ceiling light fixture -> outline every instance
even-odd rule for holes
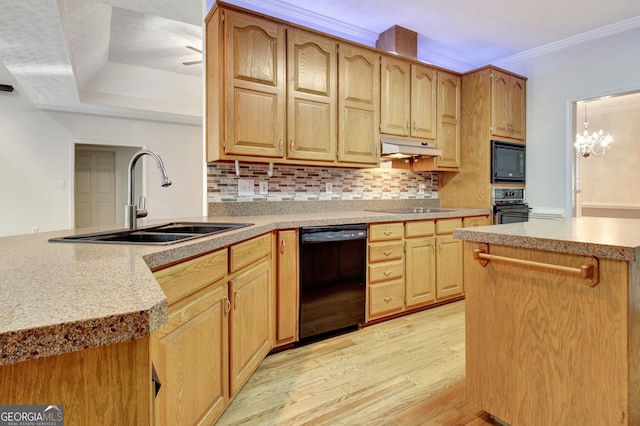
[[[582,134],[577,133],[576,136],[575,148],[580,155],[586,158],[590,156],[590,155],[599,156],[606,154],[609,150],[614,139],[609,134],[605,135],[602,129],[597,132],[590,134],[588,130],[587,109],[587,103],[585,100],[584,105],[584,130]]]

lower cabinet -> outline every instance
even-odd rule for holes
[[[222,414],[229,400],[228,371],[228,335],[227,284],[223,283],[205,289],[170,307],[169,322],[154,335],[151,342],[151,354],[155,369],[161,376],[161,387],[154,402],[155,425],[176,425],[210,424]]]
[[[452,238],[453,229],[462,227],[462,218],[444,218],[446,219],[422,220],[381,224],[372,224],[369,229],[367,321],[375,320],[462,295],[463,291],[463,278],[462,241]]]
[[[266,258],[257,264],[230,281],[231,308],[230,323],[230,349],[231,355],[230,374],[231,396],[235,395],[241,388],[271,349],[269,311],[271,306],[266,302],[270,299],[271,275],[271,258]]]
[[[271,233],[153,272],[167,296],[169,308],[169,321],[150,338],[150,360],[161,386],[152,401],[153,423],[157,425],[182,425],[213,424],[221,415],[230,401],[272,348],[273,324],[273,281],[272,240]]]
[[[295,228],[294,230],[284,230],[278,231],[277,244],[275,248],[277,270],[276,289],[275,299],[276,303],[275,346],[280,346],[298,341],[299,329],[298,316],[299,318],[299,247],[298,232]]]

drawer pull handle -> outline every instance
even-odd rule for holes
[[[394,231],[386,230],[383,232],[385,236],[388,236],[392,234],[393,232]]]
[[[486,266],[490,260],[508,262],[520,265],[531,266],[558,271],[566,272],[580,276],[589,287],[594,287],[599,281],[599,264],[598,259],[592,256],[585,258],[585,263],[579,267],[575,268],[559,265],[538,262],[499,256],[489,254],[489,245],[484,243],[480,249],[474,249],[473,254],[474,259],[479,261],[482,266]]]
[[[384,256],[388,256],[387,257],[391,255],[394,252],[391,250],[387,250],[389,251],[385,251],[383,252]]]
[[[390,275],[391,275],[392,271],[391,270],[387,270],[382,273],[387,277]]]
[[[384,302],[388,303],[389,302],[392,300],[392,297],[388,296],[383,298]]]

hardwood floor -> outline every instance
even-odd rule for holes
[[[483,425],[494,424],[487,414],[466,399],[464,388],[465,363],[464,342],[464,300],[375,325],[330,339],[271,355],[265,360],[240,392],[219,421],[218,425],[431,425]]]

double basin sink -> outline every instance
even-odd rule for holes
[[[220,233],[252,225],[251,223],[222,223],[200,222],[174,222],[166,224],[142,228],[134,230],[124,230],[110,231],[98,233],[77,235],[49,239],[49,241],[54,242],[95,243],[128,244],[155,245],[166,245]]]

